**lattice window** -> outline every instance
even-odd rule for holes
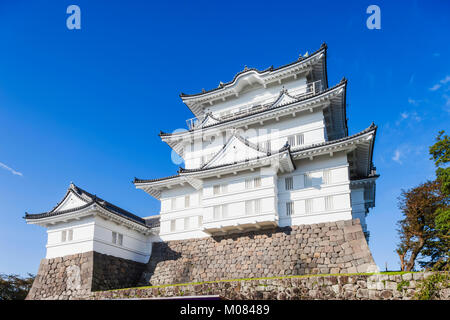
[[[295,146],[296,141],[295,136],[289,136],[287,140],[288,144],[292,147],[293,146]]]
[[[258,199],[254,200],[254,212],[257,214],[261,212],[261,199]]]
[[[62,230],[61,237],[61,242],[65,242],[67,238],[67,232],[65,229],[63,232]]]
[[[285,190],[293,190],[293,177],[286,177],[285,180]]]
[[[226,203],[224,206],[223,204],[221,208],[222,212],[222,218],[224,218],[228,217],[228,206]]]
[[[253,181],[254,183],[254,187],[256,188],[261,186],[261,179],[260,177],[256,177],[256,179],[255,177]]]
[[[304,184],[305,188],[308,187],[312,187],[312,175],[309,173],[305,173],[304,176]]]
[[[294,202],[290,201],[288,202],[286,202],[286,215],[288,216],[292,216],[294,213]]]
[[[253,214],[253,201],[249,200],[247,201],[245,201],[245,212],[248,216],[249,215]]]
[[[326,196],[325,199],[325,210],[328,211],[332,210],[333,208],[333,197],[331,196]]]
[[[306,199],[305,202],[305,212],[308,214],[313,212],[313,200],[311,199]]]
[[[176,201],[177,203],[176,198],[172,198],[171,201],[171,209],[174,210],[176,209]]]
[[[297,134],[296,137],[296,141],[297,139],[296,144],[299,145],[303,145],[304,143],[304,135],[302,132],[301,134]]]
[[[185,198],[185,206],[186,208],[190,207],[190,195],[186,195]]]
[[[328,169],[327,169],[323,171],[323,184],[330,184],[332,183],[331,178],[331,171]]]
[[[253,188],[253,180],[251,179],[246,179],[245,182],[245,189],[249,189]]]
[[[227,193],[228,191],[228,185],[226,184],[222,184],[221,187],[221,193]]]
[[[213,208],[214,214],[213,212],[214,216],[215,221],[216,220],[220,219],[220,206],[214,206]]]

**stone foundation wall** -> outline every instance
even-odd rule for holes
[[[39,268],[37,275],[27,298],[32,300],[47,299],[53,300],[62,299],[83,299],[89,297],[91,291],[100,290],[106,290],[127,287],[136,286],[146,265],[140,263],[103,254],[91,251],[90,252],[49,259],[42,259]]]
[[[209,281],[227,279],[268,277],[288,275],[323,274],[373,272],[377,270],[360,224],[359,219],[354,220],[296,226],[224,236],[205,238],[154,243],[151,257],[141,280],[142,285],[154,285]]]
[[[405,273],[395,275],[385,274],[363,275],[299,276],[277,279],[226,281],[198,284],[193,284],[144,288],[134,288],[104,292],[95,292],[89,299],[112,299],[174,297],[208,295],[218,295],[224,299],[242,299],[246,300],[257,299],[300,300],[403,300],[416,299],[416,293],[421,282],[434,273]],[[439,284],[433,299],[450,300],[450,285],[447,281]]]

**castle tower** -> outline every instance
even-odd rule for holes
[[[154,179],[134,179],[135,186],[161,201],[160,224],[160,236],[162,240],[179,240],[231,234],[271,228],[332,222],[359,219],[367,238],[366,215],[375,202],[375,181],[378,177],[372,162],[375,135],[377,127],[372,124],[367,129],[352,135],[348,134],[346,111],[346,95],[347,83],[345,79],[333,87],[328,87],[326,57],[327,47],[324,43],[318,51],[291,63],[277,68],[271,67],[262,71],[246,67],[227,83],[220,83],[217,88],[195,94],[181,94],[181,99],[196,117],[187,121],[187,130],[171,133],[160,132],[160,137],[184,160],[185,166],[172,176]]]

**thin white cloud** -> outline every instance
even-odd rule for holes
[[[12,174],[20,176],[24,176],[23,175],[22,173],[15,170],[9,167],[3,163],[0,162],[0,168],[2,168],[6,170],[11,172]]]
[[[450,75],[447,75],[447,76],[439,81],[439,83],[437,83],[430,88],[431,91],[435,91],[439,89],[444,85],[450,82]]]
[[[428,90],[433,91],[434,91],[438,90],[441,86],[441,84],[436,84]]]
[[[396,149],[394,153],[394,157],[393,155],[392,160],[399,163],[399,164],[403,164],[402,163],[401,159],[400,161],[401,153],[399,149]]]
[[[398,126],[408,119],[409,119],[406,125],[412,125],[412,122],[418,122],[422,121],[422,119],[418,114],[416,111],[409,112],[405,111],[401,113],[400,114],[400,119],[395,122],[396,125]]]
[[[416,100],[411,98],[408,98],[408,103],[412,105],[417,106],[419,103],[420,102]]]

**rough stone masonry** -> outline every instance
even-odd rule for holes
[[[142,285],[154,285],[209,281],[228,279],[251,278],[291,275],[375,272],[376,267],[360,224],[359,219],[307,225],[301,225],[225,236],[154,243],[151,257],[141,280]]]
[[[105,290],[135,286],[137,283],[144,269],[145,265],[140,263],[91,251],[88,252],[50,259],[42,259],[40,264],[39,269],[30,291],[26,299],[46,299],[50,300],[73,299],[81,299],[89,297],[92,291]]]
[[[307,225],[303,225],[250,232],[225,236],[154,243],[151,257],[147,265],[94,252],[89,252],[62,257],[42,260],[35,281],[27,299],[75,299],[86,298],[94,291],[131,287],[138,285],[154,285],[209,281],[229,279],[272,277],[291,275],[375,272],[376,268],[358,218],[353,220]]]

